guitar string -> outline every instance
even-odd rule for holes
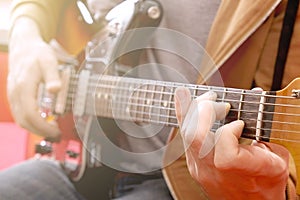
[[[232,93],[241,94],[243,89],[233,88],[229,88],[214,86],[200,85],[188,83],[171,82],[165,81],[146,79],[128,77],[112,76],[108,75],[94,75],[89,78],[89,82],[93,81],[92,87],[93,86],[98,86],[99,81],[103,82],[107,82],[106,83],[110,82],[113,83],[108,85],[115,86],[116,82],[127,83],[134,85],[138,84],[143,85],[147,83],[147,84],[151,84],[152,86],[173,87],[177,88],[179,86],[183,86],[187,87],[191,89],[194,88],[199,89],[203,89],[204,91],[208,91],[212,89],[219,90],[215,92],[224,92],[224,89],[234,90],[229,92]],[[286,96],[266,95],[261,95],[261,93],[256,93],[252,90],[245,90],[249,92],[249,95],[269,97],[275,97],[273,96],[284,98],[290,98],[294,99],[294,97]],[[74,83],[76,87],[78,81],[78,75],[76,75],[71,77],[71,83]]]
[[[249,101],[244,101],[246,100],[241,101],[236,99],[223,99],[217,98],[217,101],[224,100],[220,102],[224,102],[241,103],[256,104],[260,104],[272,106],[280,106],[285,107],[300,108],[300,104],[299,106],[294,104],[288,104],[268,103],[264,103]],[[270,97],[278,99],[282,98],[284,99],[299,100],[293,97],[281,96],[271,95],[267,95],[248,93],[247,94],[248,97],[252,96],[259,97]],[[135,89],[134,92],[139,93],[154,93],[162,95],[170,95],[174,96],[174,93],[166,92],[159,92],[156,90],[149,90],[139,89]],[[110,91],[111,94],[111,89],[116,89],[116,87],[111,85],[105,85],[103,84],[101,85],[102,93],[104,89],[105,90]],[[76,88],[73,89],[75,90],[71,90],[71,92],[68,97],[69,98],[73,97],[74,94],[76,94]],[[128,91],[128,87],[124,88],[118,87],[117,91],[118,90],[121,90]],[[228,91],[224,93],[228,94],[226,95],[231,94],[235,92]],[[192,98],[194,99],[199,96],[193,96],[192,94]],[[237,92],[234,94],[243,94],[244,96],[244,93],[237,93]],[[152,101],[157,101],[156,99],[152,99]],[[174,87],[175,90],[178,87]],[[91,93],[95,93],[93,90]],[[97,86],[100,86],[98,83]],[[169,102],[172,103],[174,102]]]
[[[212,90],[216,92],[217,93],[219,92],[227,94],[233,94],[244,95],[243,91],[247,91],[246,95],[249,96],[255,96],[260,98],[263,97],[270,97],[280,99],[278,98],[287,99],[296,99],[295,97],[289,96],[283,96],[259,93],[252,90],[246,90],[234,88],[228,88],[212,86],[201,85],[197,85],[185,83],[167,82],[152,80],[145,80],[132,78],[130,78],[134,80],[126,80],[127,79],[122,80],[122,83],[127,83],[132,85],[135,86],[134,91],[138,90],[142,92],[158,92],[157,90],[145,90],[137,89],[137,86],[141,86],[148,85],[155,87],[167,87],[175,89],[178,87],[182,86],[191,89],[204,92]],[[102,83],[103,84],[99,84],[99,78],[95,79],[89,86],[94,88],[98,88],[103,86],[107,86],[107,88],[116,89],[123,89],[128,90],[128,87],[121,87],[120,85],[116,85],[116,81],[108,79],[112,76],[108,76],[110,77],[105,79],[100,79]],[[78,83],[77,79],[74,79],[70,84],[75,90]],[[161,94],[173,94],[173,93],[163,91],[158,93]],[[135,80],[140,81],[139,83],[132,81]],[[224,89],[228,89],[225,91],[224,93]]]
[[[299,140],[290,140],[285,138],[283,139],[281,138],[261,136],[256,136],[255,134],[251,134],[253,135],[243,133],[244,138],[246,136],[247,136],[253,139],[256,138],[266,139],[271,140],[281,141],[292,142],[296,143],[300,142]],[[150,123],[161,124],[165,125],[167,124],[161,121],[163,120],[157,120],[149,119],[145,121],[145,117],[140,117],[142,118],[136,117],[134,117],[134,121],[137,122],[146,122]],[[247,127],[248,131],[249,129],[251,130],[252,128],[253,132],[258,129],[258,130],[267,131],[278,132],[282,132],[283,130],[278,129],[274,129],[258,128],[250,126],[251,127]],[[299,132],[287,130],[284,130],[285,133],[284,134],[290,133],[291,134],[299,134]],[[215,126],[220,126],[225,124],[218,122],[216,122],[212,125]],[[174,127],[178,127],[178,124],[176,123],[170,123],[168,124]],[[161,113],[155,116],[157,116],[160,118],[162,117]],[[240,119],[244,120],[247,118],[242,118]],[[216,129],[212,129],[212,131],[216,131]],[[128,117],[126,117],[125,120],[128,120]],[[111,115],[106,116],[109,117],[111,117]],[[108,110],[110,110],[109,108]],[[105,117],[104,115],[103,117]]]
[[[248,104],[260,105],[261,103],[260,102],[246,101],[242,101],[230,99],[223,99],[217,98],[217,101],[234,103],[234,102],[238,103],[243,104],[247,103]],[[269,103],[262,103],[265,105],[274,106],[291,107],[294,109],[298,107],[300,108],[300,106],[295,105],[291,104],[287,104]],[[167,100],[163,100],[164,102],[160,101],[162,100],[151,99],[151,103],[156,105],[156,103],[163,103],[170,104],[174,104],[174,102],[168,102]],[[146,92],[148,93],[152,93],[161,94],[161,92],[157,92],[156,90],[140,90],[136,89],[135,92],[140,93]],[[288,113],[272,112],[268,112],[268,114],[272,114],[285,115],[285,116],[289,115],[294,116],[299,116],[293,113]],[[138,102],[145,102],[149,99],[147,98],[142,98],[130,97],[131,100],[135,100]],[[106,88],[105,85],[101,85],[102,87],[100,88],[105,89],[111,89],[114,88],[110,85],[109,84]],[[247,110],[237,110],[238,111],[243,112],[256,112],[256,109],[255,111]],[[118,88],[118,91],[123,90],[128,91],[128,88]],[[123,98],[123,96],[115,95],[113,95],[115,99],[116,98]],[[173,95],[173,93],[165,93],[165,94],[174,96]],[[86,95],[90,94],[95,95],[94,92],[90,92]],[[143,104],[138,106],[142,107],[147,106]],[[266,110],[265,112],[264,110],[263,114],[267,114]],[[234,109],[231,109],[232,111],[237,111]],[[274,96],[272,97],[277,97],[278,99],[278,96]],[[195,98],[195,97],[196,96],[192,97]],[[126,97],[125,97],[126,99],[128,98]],[[166,109],[165,106],[164,109]]]
[[[300,143],[300,140],[295,140],[287,139],[279,138],[271,137],[263,136],[259,136],[251,135],[243,133],[242,136],[244,137],[253,138],[251,139],[256,139],[257,137],[261,139],[268,140],[283,142],[299,143]],[[218,130],[216,129],[211,129],[211,131],[215,132]]]
[[[252,95],[259,96],[268,96],[278,98],[290,98],[294,99],[296,98],[283,96],[267,95],[263,95],[255,93],[256,94],[250,93],[246,95],[250,96]],[[145,92],[153,92],[158,94],[162,94],[163,93],[156,90],[152,90],[154,91],[136,89],[135,91],[142,93]],[[291,105],[283,104],[272,104],[268,103],[264,105],[270,104],[268,105],[275,105],[288,106],[292,106],[294,109],[295,107],[295,105],[289,104]],[[114,81],[113,84],[108,84],[106,85],[106,89],[111,89],[111,87],[116,87]],[[147,100],[144,98],[138,98],[140,99],[135,99],[141,101]],[[171,86],[176,88],[178,86],[171,85],[167,85],[167,87],[171,87]],[[173,95],[173,93],[162,92],[168,95]],[[247,103],[247,101],[241,101],[243,102],[238,101],[236,102],[243,103]],[[166,87],[165,83],[160,86]],[[228,91],[228,93],[232,93],[235,91]],[[276,112],[270,112],[270,114],[274,114]],[[123,88],[127,91],[128,91],[128,88]],[[221,99],[222,101],[226,101],[226,99]],[[123,89],[119,87],[118,87],[118,90]],[[205,88],[203,89],[210,90],[209,88]],[[95,84],[95,86],[99,86],[99,84]],[[241,94],[240,92],[236,92],[237,94]],[[71,88],[76,88],[72,86],[71,86]],[[278,113],[281,114],[286,114],[284,113]],[[277,122],[280,123],[285,123],[283,122]],[[220,91],[218,92],[222,92],[224,91]],[[298,123],[294,123],[292,124],[296,124]],[[157,83],[156,85],[153,86],[157,86]],[[273,123],[275,122],[273,121],[272,121]],[[131,81],[130,83],[132,84]],[[228,100],[231,101],[233,100]],[[254,102],[249,102],[252,103]],[[251,119],[254,120],[256,119]],[[197,89],[199,89],[198,87]],[[195,98],[194,96],[193,98]],[[173,103],[172,101],[171,103]],[[160,106],[159,108],[161,108]],[[103,85],[102,86],[103,88]],[[217,100],[218,102],[218,99]]]
[[[254,104],[258,105],[262,104],[268,106],[275,106],[290,107],[294,109],[296,108],[300,108],[300,106],[298,106],[294,104],[288,104],[268,103],[264,103],[249,101],[243,101],[232,99],[223,99],[217,98],[217,101],[222,102],[241,103]],[[160,92],[159,92],[156,90],[145,90],[135,89],[134,92],[139,93],[143,93],[145,92],[150,93],[154,93],[164,95],[169,95],[174,96],[174,93]],[[101,85],[102,90],[106,90],[111,91],[111,89],[115,89],[115,87],[110,85]],[[259,97],[261,97],[266,96],[264,97],[270,96],[278,99],[279,98],[286,98],[286,96],[265,95],[264,95],[259,95]],[[128,87],[124,88],[118,87],[118,92],[122,90],[127,91],[128,91]],[[135,99],[135,97],[131,97],[131,99],[136,100],[149,100],[143,98]],[[160,101],[155,99],[151,99],[151,101],[155,103]],[[292,97],[287,97],[295,100],[299,100]],[[71,94],[71,96],[75,94],[76,92],[76,90],[74,90],[75,92]],[[119,97],[119,96],[114,94],[114,97]],[[195,97],[197,96],[192,96],[193,99],[197,98]],[[247,94],[249,96],[253,95],[251,92],[249,95]],[[94,92],[92,91],[93,92],[89,91],[94,95]],[[167,102],[172,104],[174,102]],[[253,94],[256,96],[257,96],[257,94]],[[277,114],[281,114],[279,113],[277,112]],[[99,85],[100,84],[96,85],[99,86]],[[229,93],[231,92],[226,92]],[[281,113],[284,114],[286,113]]]
[[[166,115],[160,112],[161,113],[151,113],[144,111],[140,111],[134,110],[129,112],[131,113],[127,113],[126,114],[127,110],[117,108],[111,108],[111,106],[108,106],[108,112],[110,112],[106,114],[110,114],[111,112],[118,113],[119,117],[124,119],[128,119],[128,117],[132,118],[135,121],[141,121],[148,122],[148,121],[165,124],[168,125],[178,126],[178,124],[176,123],[172,123],[171,120],[177,120],[176,116],[175,115],[175,110],[172,111],[174,111],[170,117],[170,115]],[[270,123],[268,124],[287,125],[300,125],[299,123],[293,122],[289,123],[280,121],[260,120],[259,120],[252,118],[242,117],[239,119],[246,121],[251,121],[255,122],[260,121],[264,123],[265,124]],[[277,129],[279,130],[272,129],[274,131],[282,131],[285,129]],[[266,129],[262,128],[259,130],[263,130],[265,131],[269,130],[270,131],[271,129]],[[298,133],[298,132],[286,130],[284,131],[289,132]],[[125,116],[121,116],[120,112],[121,113],[125,113],[126,115]],[[254,129],[258,129],[255,127],[248,127]],[[159,119],[157,120],[151,120],[153,119]],[[160,107],[155,107],[158,108],[162,108]],[[94,109],[97,110],[97,108]]]
[[[166,125],[166,123],[162,121],[167,121],[165,120],[157,120],[147,119],[146,122],[159,124],[163,124]],[[284,130],[276,129],[271,129],[261,128],[258,130],[269,131],[267,130],[271,131],[272,130],[274,132],[281,132]],[[142,122],[143,120],[145,123],[145,117],[136,117],[138,116],[134,117],[133,116],[134,120],[132,120],[137,122],[140,121]],[[292,133],[299,134],[299,133],[295,131],[285,130],[285,134],[290,133]],[[156,115],[156,116],[160,118],[160,119],[164,117],[161,113]],[[178,128],[178,124],[174,123],[170,123],[168,124],[176,127],[177,126]],[[257,128],[255,127],[247,127],[248,129],[257,130]],[[276,138],[272,137],[268,139],[271,139],[276,140]],[[141,114],[141,116],[146,114],[144,113],[139,113]],[[122,112],[120,111],[122,110],[117,110],[118,113]],[[240,119],[244,120],[247,118],[242,118]],[[128,116],[124,119],[127,119],[128,121]],[[252,138],[255,136],[256,137],[253,133]],[[277,138],[277,140],[282,140],[279,138]],[[216,125],[218,125],[218,123],[213,124]],[[284,139],[284,141],[287,141],[287,139]],[[107,116],[110,117],[111,117],[111,115]],[[111,108],[107,109],[110,110]],[[167,115],[166,117],[168,117]],[[280,123],[282,123],[281,121]]]
[[[255,134],[251,134],[253,135],[243,133],[243,135],[244,137],[254,139],[259,138],[268,140],[272,140],[290,142],[296,143],[300,142],[299,140],[290,140],[285,138],[285,139],[273,137],[261,136],[256,136]],[[259,128],[260,131],[261,130],[267,130],[265,131],[272,130],[274,132],[279,131],[277,132],[282,132],[282,130],[268,129]],[[151,120],[146,121],[150,123],[155,123],[157,124],[162,121]],[[222,123],[216,122],[212,125],[214,126],[216,125],[218,126],[225,125]],[[255,127],[247,127],[248,129],[252,129],[254,130],[259,129]],[[176,127],[178,127],[178,125],[179,124],[175,123],[171,126]],[[292,132],[293,134],[293,131],[286,130],[285,133],[286,134],[288,132]],[[213,128],[210,130],[215,132],[218,129],[213,129]],[[294,131],[294,133],[298,134],[299,133]],[[245,118],[240,118],[243,120],[245,120]],[[141,118],[141,120],[144,119],[146,118]],[[162,116],[160,115],[159,115],[160,117]],[[110,117],[109,115],[108,117]]]
[[[255,104],[259,105],[261,103],[256,102],[242,101],[227,99],[216,99],[218,100],[216,101],[221,100],[225,102],[236,102],[241,103]],[[264,111],[263,114],[275,114],[289,116],[287,115],[294,116],[299,116],[297,115],[292,113],[268,112]],[[287,107],[292,106],[292,107],[294,110],[297,106],[290,104],[278,104],[264,103],[264,105],[280,106]],[[152,104],[157,105],[156,103],[165,103],[171,105],[169,104],[174,104],[174,102],[167,102],[167,100],[164,100],[164,102],[161,102],[161,100],[152,99],[151,102]],[[132,100],[136,100],[138,102],[145,102],[149,99],[145,98],[138,98],[133,97],[129,98]],[[252,112],[253,113],[257,113],[257,110],[252,111],[250,110],[241,110],[231,109],[231,111],[248,112],[248,113]],[[148,106],[150,106],[145,104],[139,105],[139,104],[135,106],[143,107]],[[120,100],[120,97],[123,98],[123,96],[114,95],[115,98],[119,98]],[[149,92],[149,90],[146,90],[150,93],[157,93],[157,91],[155,90]],[[162,108],[167,109],[171,109],[173,108],[159,107]],[[110,84],[107,88],[107,89],[111,89]],[[123,88],[127,91],[129,89],[127,88]],[[105,87],[103,84],[101,88],[103,88]],[[169,95],[173,95],[172,93],[168,93]],[[149,105],[152,107],[153,107],[153,105]],[[132,102],[131,105],[134,105]],[[144,92],[144,90],[141,91]],[[120,90],[122,89],[121,87]],[[127,99],[126,96],[125,98]],[[160,94],[159,92],[158,94]],[[195,98],[194,96],[193,98]]]

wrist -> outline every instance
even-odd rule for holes
[[[36,22],[32,19],[28,17],[24,16],[22,16],[15,20],[15,21],[12,27],[11,28],[10,37],[10,41],[15,41],[15,40],[19,41],[20,39],[23,41],[30,41],[30,42],[34,40],[43,40],[38,26]]]

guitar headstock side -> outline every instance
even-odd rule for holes
[[[273,117],[272,130],[270,136],[270,142],[282,145],[283,146],[288,149],[292,157],[289,162],[290,166],[290,170],[294,170],[294,166],[296,168],[297,176],[297,180],[300,180],[300,144],[299,146],[300,138],[300,92],[298,95],[298,91],[300,91],[300,78],[297,78],[290,83],[287,87],[281,90],[276,92],[276,97],[274,113]],[[300,194],[300,185],[297,183],[297,194]]]

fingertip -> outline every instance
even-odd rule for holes
[[[238,120],[231,122],[231,125],[235,127],[239,130],[241,129],[242,130],[244,128],[245,124],[243,120]]]
[[[175,100],[176,100],[180,101],[190,97],[190,92],[187,88],[183,87],[179,87],[175,89]]]
[[[245,124],[243,120],[237,120],[232,123],[236,123],[237,127],[238,126],[244,127]]]
[[[225,105],[226,115],[228,113],[231,107],[230,103],[227,103],[226,101]]]
[[[189,106],[191,101],[191,96],[190,92],[187,88],[183,87],[179,87],[177,88],[176,88],[174,96],[175,100],[175,109],[177,120],[178,118],[179,125],[181,125],[185,116],[188,111]]]
[[[51,80],[53,81],[48,81],[46,84],[46,90],[51,93],[55,93],[59,91],[61,88],[62,84],[60,80]]]
[[[244,128],[245,124],[243,120],[237,120],[230,123],[230,124],[232,128],[232,131],[235,136],[239,138],[241,136],[243,128]]]
[[[217,93],[211,90],[210,90],[206,92],[197,97],[196,99],[198,102],[201,101],[206,100],[215,101],[217,98]]]
[[[263,89],[259,87],[255,87],[251,89],[254,91],[259,91],[259,92],[263,91]]]

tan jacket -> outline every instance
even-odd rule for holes
[[[227,0],[222,2],[221,6],[212,28],[206,49],[214,61],[222,76],[225,86],[229,86],[243,88],[250,88],[252,83],[253,78],[255,78],[256,84],[266,90],[270,89],[277,51],[279,38],[286,4],[286,0],[281,1],[279,0],[254,0],[250,1],[244,0]],[[292,40],[284,76],[283,86],[286,86],[292,80],[300,75],[300,59],[297,59],[300,55],[299,45],[300,37],[296,37],[300,32],[300,14],[298,13],[296,25]]]
[[[254,79],[257,86],[261,87],[266,90],[270,89],[272,82],[273,73],[282,23],[287,0],[223,0],[211,30],[206,48],[214,63],[210,64],[211,68],[202,73],[207,75],[214,71],[218,70],[208,82],[210,84],[220,84],[219,77],[223,79],[223,86],[250,89]],[[207,199],[201,188],[195,181],[191,180],[186,168],[185,157],[179,155],[182,151],[182,142],[180,137],[174,131],[171,137],[173,139],[166,154],[166,164],[169,164],[176,157],[181,157],[174,163],[167,166],[164,171],[165,177],[173,195],[177,199]],[[284,87],[295,78],[300,76],[300,12],[298,11],[297,19],[292,39],[282,86]],[[291,174],[288,187],[288,199],[296,199],[294,182],[296,173],[293,164],[290,167]],[[203,81],[200,76],[199,83]]]

